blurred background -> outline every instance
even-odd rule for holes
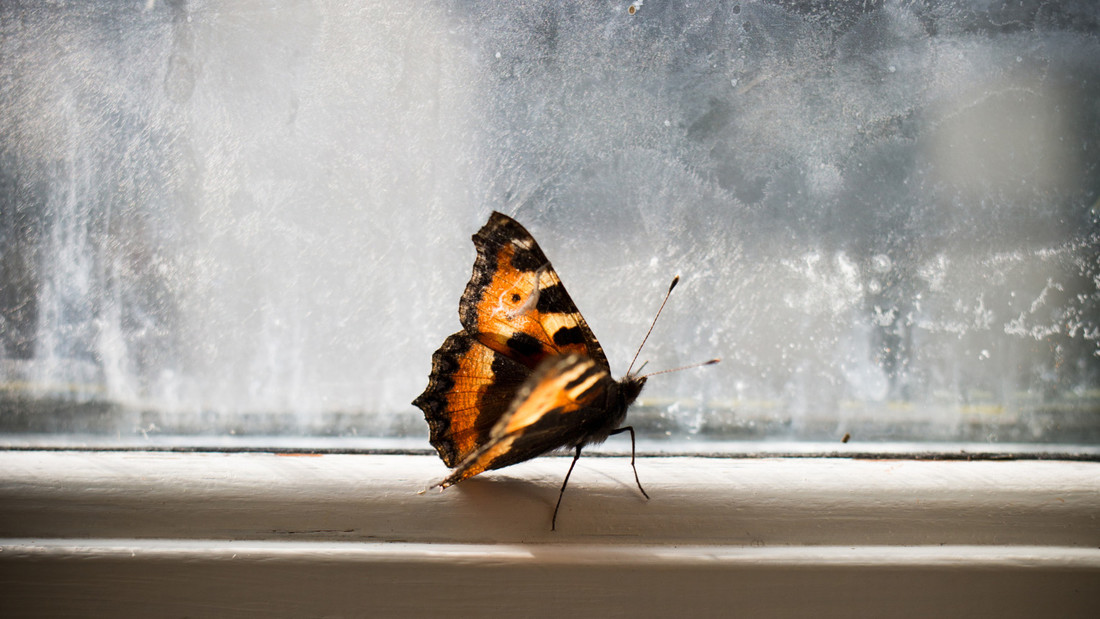
[[[516,216],[537,238],[608,354],[615,375],[624,372],[673,274],[683,278],[643,354],[649,372],[719,356],[721,365],[653,378],[628,418],[655,450],[700,451],[772,441],[885,446],[954,441],[987,444],[1100,445],[1100,13],[1094,2],[802,1],[493,2],[487,1],[9,1],[0,5],[0,444],[278,444],[428,447],[422,413],[408,403],[426,386],[432,352],[458,327],[457,308],[475,257],[470,237],[494,209]]]

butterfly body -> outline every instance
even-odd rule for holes
[[[472,275],[460,301],[459,316],[464,329],[448,337],[434,355],[428,387],[413,403],[422,409],[430,429],[430,440],[445,464],[455,470],[438,485],[445,488],[486,470],[502,468],[558,449],[572,448],[578,458],[582,447],[605,440],[611,434],[632,429],[621,426],[631,403],[637,398],[647,379],[629,373],[621,380],[612,379],[605,353],[535,240],[516,220],[496,212],[473,238],[477,253]]]
[[[444,488],[484,471],[506,467],[563,448],[575,449],[602,442],[622,425],[629,406],[637,396],[645,379],[616,381],[598,373],[589,359],[574,355],[550,357],[542,363],[516,394],[511,410],[497,422],[479,448],[454,466],[453,473],[438,485]],[[586,405],[575,405],[576,401],[587,401]]]

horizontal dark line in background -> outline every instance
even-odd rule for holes
[[[779,451],[705,452],[677,454],[669,453],[638,453],[639,458],[686,457],[741,459],[792,458],[836,458],[860,460],[921,460],[944,461],[1006,461],[1029,460],[1070,461],[1100,461],[1100,453],[1089,451],[1008,452],[994,450],[980,451],[948,451],[886,452],[882,451],[808,452]],[[434,455],[434,450],[426,449],[347,448],[323,448],[309,449],[290,447],[235,446],[197,446],[2,446],[0,451],[89,452],[158,452],[181,453],[262,453],[284,455]],[[585,457],[623,457],[620,453],[597,452],[585,452]],[[559,457],[571,457],[563,452]]]

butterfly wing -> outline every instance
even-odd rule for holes
[[[606,370],[609,366],[602,348],[568,294],[550,263],[530,233],[514,219],[495,211],[486,224],[472,237],[478,253],[471,278],[460,301],[460,319],[466,332],[488,347],[533,369],[549,356],[573,353],[586,355]]]
[[[458,464],[455,471],[439,485],[446,487],[490,469],[500,468],[533,458],[558,448],[583,443],[593,430],[607,426],[608,395],[614,384],[607,369],[586,355],[570,354],[546,358],[520,387],[508,409],[494,425],[482,446]],[[610,425],[614,427],[621,420],[613,420]]]
[[[427,389],[412,402],[423,411],[430,430],[430,441],[446,465],[453,468],[487,442],[495,425],[511,405],[518,390],[531,373],[527,367],[481,344],[464,332],[459,332],[448,337],[440,348],[433,354],[432,369]]]

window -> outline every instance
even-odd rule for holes
[[[700,614],[737,608],[752,616],[1095,615],[1100,477],[1100,72],[1097,10],[1088,2],[586,2],[98,2],[0,4],[0,581],[0,614],[225,615],[247,610],[273,616],[442,613],[497,606],[546,614]],[[648,458],[637,465],[653,500],[638,496],[625,461],[580,460],[553,535],[548,523],[567,460],[542,458],[423,497],[414,493],[444,469],[429,451],[423,417],[408,402],[425,387],[431,354],[459,325],[455,311],[475,254],[469,240],[493,208],[513,215],[536,236],[619,373],[624,372],[673,274],[684,278],[642,355],[653,371],[721,356],[721,365],[652,378],[630,416],[644,452],[677,455],[748,454],[1029,455],[1006,463],[867,458]]]
[[[684,277],[645,352],[653,370],[723,356],[717,367],[654,378],[629,418],[655,450],[705,451],[725,442],[786,440],[868,445],[918,441],[1095,445],[1100,437],[1100,248],[1096,13],[1087,3],[991,5],[748,2],[693,5],[677,3],[566,5],[433,2],[328,10],[150,3],[143,7],[102,2],[81,5],[11,4],[2,8],[4,30],[0,318],[1,429],[8,444],[334,444],[426,447],[424,421],[409,402],[425,385],[432,351],[458,326],[455,310],[474,258],[469,238],[493,208],[514,214],[537,237],[620,373],[624,371],[672,274]]]

